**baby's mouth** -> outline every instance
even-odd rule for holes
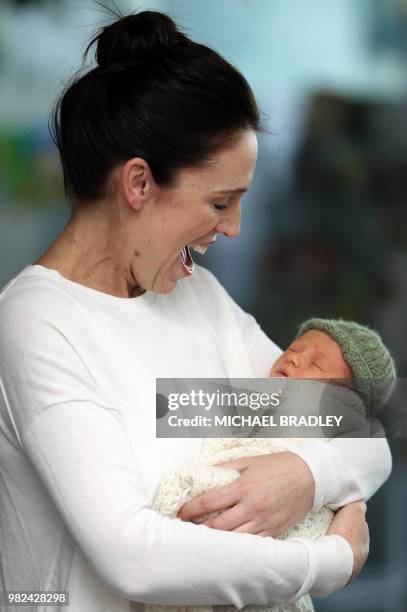
[[[189,274],[193,274],[192,273],[194,269],[194,263],[190,253],[189,246],[187,245],[182,249],[181,254],[181,256],[182,264]]]

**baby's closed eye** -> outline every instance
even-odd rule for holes
[[[319,370],[323,372],[324,370],[317,362],[311,361],[311,364],[318,368]]]

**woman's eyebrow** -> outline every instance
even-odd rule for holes
[[[248,187],[242,187],[240,188],[233,189],[227,190],[219,190],[211,191],[210,193],[211,195],[216,194],[226,194],[245,193],[247,190],[248,192]]]

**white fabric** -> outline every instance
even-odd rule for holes
[[[55,271],[37,265],[26,268],[0,293],[0,533],[1,549],[0,590],[69,590],[71,612],[125,612],[144,609],[143,605],[129,602],[201,605],[263,603],[270,601],[292,601],[307,592],[321,596],[345,585],[353,562],[349,544],[341,537],[324,537],[312,543],[299,539],[286,542],[244,534],[214,530],[158,515],[152,508],[152,499],[159,480],[170,464],[193,461],[199,449],[199,439],[155,439],[155,377],[263,377],[280,350],[264,335],[252,317],[240,310],[210,273],[198,267],[194,275],[165,297],[150,293],[131,299],[115,297],[66,280]],[[311,445],[309,453],[318,490],[319,475],[334,504],[363,492],[370,496],[389,474],[389,449],[381,439],[373,455],[364,443],[352,440],[344,455],[333,443],[325,444],[329,452],[319,451],[319,459]],[[42,608],[26,606],[27,612]],[[363,482],[356,485],[354,474]]]

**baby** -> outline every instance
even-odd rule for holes
[[[296,338],[272,366],[270,376],[297,379],[317,379],[313,388],[313,382],[304,393],[304,387],[291,386],[296,402],[301,401],[301,412],[316,400],[315,390],[321,391],[321,386],[331,394],[334,401],[342,403],[361,414],[374,414],[388,399],[395,385],[396,375],[393,360],[377,333],[356,323],[340,320],[327,320],[314,318],[304,323],[300,328]],[[155,510],[174,519],[184,503],[208,490],[230,483],[239,477],[239,472],[233,469],[215,467],[218,463],[242,457],[285,451],[290,447],[302,444],[307,438],[207,438],[203,439],[198,462],[188,465],[177,466],[168,471],[160,483],[154,499]],[[330,509],[323,507],[320,511],[310,511],[304,519],[279,537],[283,539],[300,536],[315,539],[326,534],[333,515]],[[267,606],[251,605],[244,608],[250,612],[258,611],[267,612],[314,611],[310,596],[306,595],[292,604],[271,604]],[[175,607],[147,605],[148,612],[210,612],[213,608],[201,606]],[[215,606],[225,612],[236,610],[233,606]],[[319,379],[329,379],[334,385],[322,385]]]
[[[371,414],[378,410],[389,398],[394,388],[396,377],[394,363],[387,349],[382,342],[378,334],[369,328],[350,321],[317,319],[313,318],[301,325],[296,338],[272,366],[270,376],[277,377],[301,378],[343,380],[353,388],[363,401],[368,413]]]

